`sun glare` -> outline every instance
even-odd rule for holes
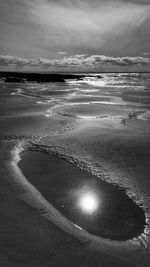
[[[93,213],[98,209],[99,203],[98,197],[93,193],[85,193],[79,200],[78,204],[80,208],[83,212],[89,213]]]

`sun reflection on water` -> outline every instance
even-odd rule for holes
[[[93,192],[88,192],[84,193],[79,199],[78,202],[78,206],[81,210],[81,211],[85,213],[92,214],[98,210],[100,203],[100,201],[97,195]]]

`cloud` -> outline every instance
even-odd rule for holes
[[[0,65],[3,66],[7,66],[14,65],[20,67],[18,66],[22,66],[29,65],[30,64],[30,60],[17,57],[15,57],[7,55],[0,55]]]
[[[138,67],[147,66],[147,71],[150,66],[150,58],[148,57],[110,57],[103,55],[94,55],[90,56],[84,55],[74,55],[69,57],[65,57],[61,59],[47,59],[43,58],[29,59],[19,58],[7,55],[1,55],[0,58],[0,66],[7,67],[12,67],[12,66],[17,69],[17,68],[24,67],[30,68],[34,70],[41,70],[41,71],[45,69],[48,70],[57,71],[70,70],[87,71],[85,70],[91,71],[102,68],[106,68],[106,70],[115,67],[119,67],[118,69],[121,70],[120,67],[127,67],[128,67],[130,71],[130,67],[134,66],[138,68]]]
[[[113,65],[126,66],[137,65],[141,64],[142,65],[150,64],[150,58],[140,57],[110,57],[98,55],[94,55],[86,59],[87,62],[92,62],[92,64],[97,65],[100,63],[106,64],[111,63]]]
[[[149,56],[150,54],[150,52],[146,52],[142,54],[145,56]]]
[[[58,54],[61,55],[65,55],[66,53],[67,52],[59,51]]]

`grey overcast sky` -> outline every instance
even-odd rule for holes
[[[0,70],[16,70],[53,71],[150,71],[150,0],[0,0]]]

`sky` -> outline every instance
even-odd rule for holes
[[[59,72],[79,72],[124,71],[150,71],[150,0],[0,0],[0,70],[32,71]]]

